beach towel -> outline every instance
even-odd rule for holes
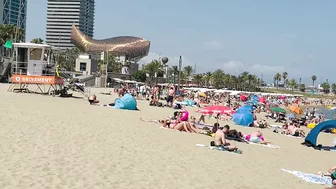
[[[279,149],[280,147],[276,145],[270,144],[264,145],[266,144],[262,144],[251,142],[248,143],[250,144],[257,145],[270,148]]]
[[[222,151],[231,152],[239,154],[243,153],[242,152],[241,150],[233,151],[229,151],[224,149],[224,148],[213,146],[209,146],[202,144],[196,144],[196,147],[203,147],[207,148],[211,150],[215,150]]]
[[[278,129],[282,129],[282,126],[274,125],[270,125],[271,128]]]
[[[305,172],[294,171],[283,169],[281,169],[281,170],[294,175],[299,178],[307,182],[316,184],[327,185],[332,186],[332,179],[330,177],[315,175],[317,174],[303,173]]]
[[[289,135],[284,134],[285,136],[293,138],[303,139],[304,137],[297,136]]]

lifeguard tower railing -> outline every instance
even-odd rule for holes
[[[64,79],[57,76],[57,67],[55,63],[55,59],[52,52],[51,46],[42,44],[24,43],[14,43],[13,45],[14,51],[14,55],[13,53],[14,60],[11,67],[11,81],[12,83],[8,90],[8,91],[31,92],[46,94],[51,94],[51,92],[55,93],[57,91],[61,90],[63,87]],[[31,90],[33,86],[35,86],[35,90]]]

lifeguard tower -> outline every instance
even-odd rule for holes
[[[30,92],[46,94],[55,94],[56,91],[60,91],[63,87],[64,79],[58,76],[58,71],[55,65],[55,58],[52,53],[52,47],[48,45],[43,44],[25,43],[13,43],[13,48],[14,52],[13,57],[14,60],[11,65],[11,81],[12,83],[8,89],[8,91],[15,92]]]

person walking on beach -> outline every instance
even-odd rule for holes
[[[167,104],[170,108],[171,106],[172,108],[174,99],[175,94],[175,90],[174,86],[171,86],[168,91]]]

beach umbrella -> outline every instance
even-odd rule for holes
[[[248,101],[247,103],[253,106],[257,106],[258,105],[258,101],[252,100]]]
[[[257,100],[262,103],[266,103],[267,100],[265,99],[267,98],[261,97]]]
[[[271,107],[270,110],[274,112],[281,113],[286,113],[286,110],[282,109],[284,108],[276,107]]]
[[[292,114],[287,114],[287,116],[290,120],[291,119],[295,118],[295,115],[291,113]]]
[[[253,111],[253,107],[249,105],[244,105],[246,106],[241,106],[241,107],[237,109],[236,113],[251,113]]]
[[[207,95],[203,92],[199,92],[201,93],[198,93],[200,97],[206,97]]]
[[[242,101],[246,101],[247,99],[247,97],[243,95],[240,95],[240,100]]]
[[[251,113],[236,113],[234,114],[233,115],[233,120],[237,125],[244,126],[250,126],[253,122],[253,114]]]
[[[228,114],[230,115],[234,113],[234,112],[230,107],[217,105],[215,106],[211,106],[205,107],[199,110],[197,110],[195,111],[201,113],[206,114]]]
[[[251,100],[258,101],[258,97],[256,95],[252,95],[254,96],[251,96]]]
[[[292,106],[290,107],[290,111],[292,111],[294,113],[298,114],[302,114],[303,112],[303,111],[300,107],[296,106]]]

